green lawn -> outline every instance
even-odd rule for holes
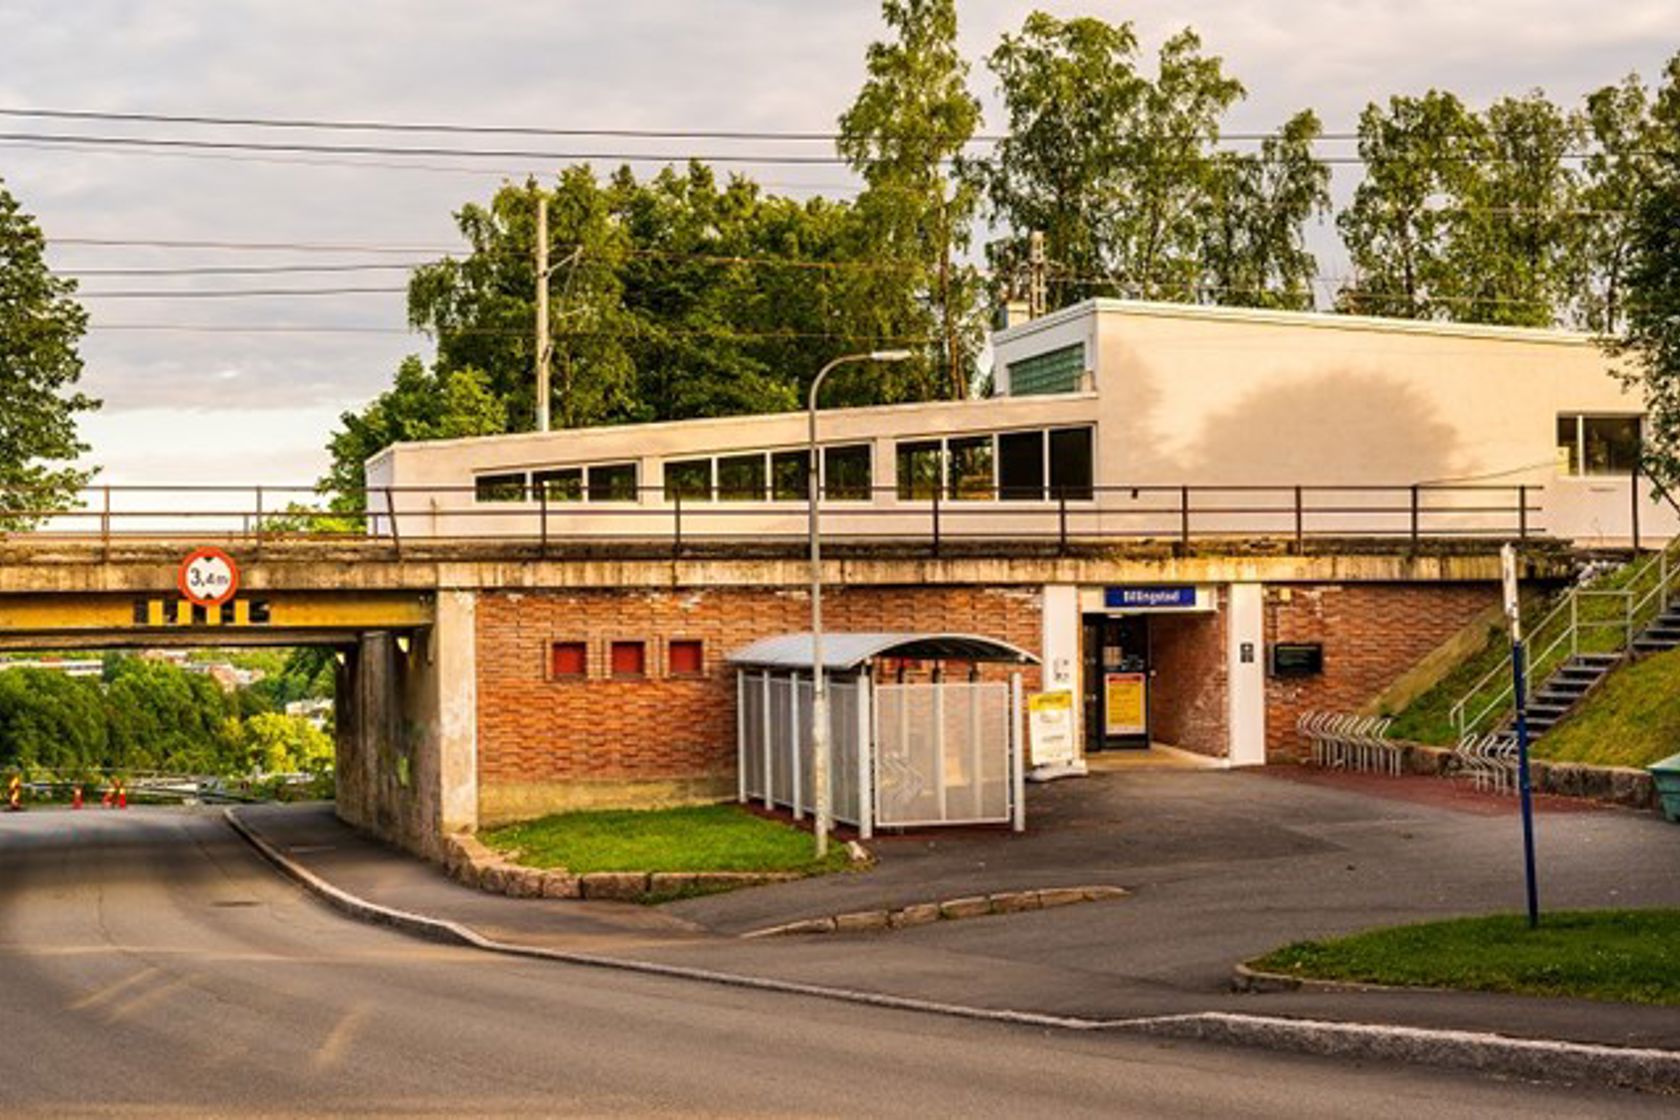
[[[480,839],[495,850],[516,851],[519,863],[538,868],[563,867],[573,872],[620,871],[700,872],[709,871],[825,873],[847,867],[849,860],[843,843],[831,846],[828,860],[819,865],[813,858],[813,836],[786,824],[756,816],[735,805],[721,804],[654,810],[581,811],[554,815],[481,833]]]
[[[1617,669],[1562,723],[1534,743],[1535,757],[1610,766],[1642,767],[1680,752],[1680,648],[1646,657]]]
[[[1539,930],[1529,931],[1522,915],[1496,915],[1381,929],[1333,940],[1297,942],[1249,963],[1256,968],[1308,978],[1570,997],[1648,1004],[1680,1005],[1680,909],[1578,911],[1543,914]]]
[[[1458,740],[1457,730],[1451,719],[1451,708],[1469,689],[1507,656],[1511,647],[1504,625],[1489,626],[1486,640],[1481,649],[1453,668],[1442,680],[1420,695],[1396,715],[1388,734],[1393,738],[1439,745],[1450,745]]]

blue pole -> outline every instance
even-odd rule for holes
[[[1525,656],[1524,645],[1520,638],[1514,638],[1512,645],[1512,660],[1515,696],[1515,722],[1518,750],[1519,778],[1526,886],[1527,915],[1529,928],[1537,928],[1539,916],[1529,757],[1529,737],[1526,719]]]

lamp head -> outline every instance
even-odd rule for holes
[[[909,349],[873,350],[869,355],[870,360],[881,362],[896,362],[909,360],[913,355]]]

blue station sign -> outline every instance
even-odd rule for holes
[[[1108,587],[1104,589],[1104,602],[1107,609],[1150,609],[1195,608],[1198,604],[1196,586],[1130,586]]]

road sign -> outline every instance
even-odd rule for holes
[[[183,559],[178,571],[177,585],[184,598],[195,605],[208,608],[221,605],[231,599],[238,590],[239,582],[237,564],[225,551],[211,547],[202,547],[195,550]]]

